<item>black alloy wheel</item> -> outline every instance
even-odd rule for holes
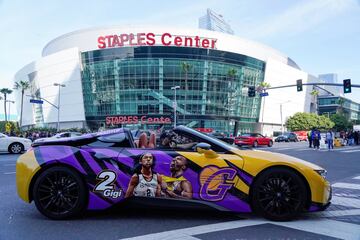
[[[55,167],[52,167],[46,170],[37,178],[33,188],[33,196],[36,207],[41,213],[49,218],[58,220],[65,219],[77,216],[84,210],[87,199],[87,194],[84,183],[78,173],[69,168],[59,166]]]
[[[254,148],[258,147],[258,142],[256,141],[254,141],[253,146]]]
[[[297,216],[304,208],[307,198],[307,193],[305,185],[303,181],[299,175],[293,171],[285,168],[273,168],[263,173],[256,181],[253,187],[252,196],[252,205],[255,211],[268,219],[276,221],[285,221],[290,220]]]
[[[268,147],[272,147],[273,145],[273,141],[271,139],[268,144]]]

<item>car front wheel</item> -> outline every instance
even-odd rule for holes
[[[85,208],[87,197],[87,192],[84,184],[78,173],[69,168],[60,166],[52,167],[42,172],[36,180],[33,189],[33,197],[36,207],[41,213],[49,218],[58,220],[70,218],[79,215]]]
[[[274,168],[266,171],[257,179],[253,186],[252,193],[252,205],[254,210],[268,219],[276,221],[285,221],[293,219],[295,217],[303,210],[307,200],[307,192],[305,184],[299,175],[293,171],[285,168]]]
[[[24,150],[24,146],[20,143],[12,143],[9,147],[9,149],[8,149],[10,153],[14,154],[18,154],[22,152]]]
[[[253,146],[254,148],[258,147],[258,142],[256,141],[254,141]]]
[[[273,141],[270,140],[268,144],[268,147],[272,147],[273,145]]]

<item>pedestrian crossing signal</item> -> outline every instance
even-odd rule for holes
[[[298,79],[300,80],[297,80],[297,90],[298,92],[303,91],[302,79]]]
[[[351,79],[347,79],[343,80],[343,92],[346,93],[351,93]]]

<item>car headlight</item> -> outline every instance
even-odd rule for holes
[[[316,172],[325,179],[326,179],[327,171],[323,169],[324,170],[315,170],[315,172]]]

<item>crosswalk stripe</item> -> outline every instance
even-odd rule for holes
[[[342,188],[353,189],[360,190],[360,184],[347,183],[339,182],[340,183],[336,183],[331,186],[337,188]]]
[[[345,197],[333,196],[331,200],[332,204],[344,206],[358,208],[360,208],[360,200],[358,199]]]
[[[356,150],[353,150],[341,151],[345,153],[360,152],[360,149]]]
[[[263,220],[239,220],[205,225],[162,232],[127,238],[125,239],[138,240],[158,239],[167,240],[196,240],[196,235],[234,229],[243,227],[261,225],[259,224],[269,223],[274,225],[281,226],[322,235],[343,239],[357,239],[360,234],[360,229],[358,225],[329,219],[308,219],[304,220],[298,220],[287,222],[274,222]],[[239,229],[239,233],[241,233],[241,229]]]
[[[360,176],[356,176],[358,177],[354,177],[353,179],[357,179],[360,180]]]

